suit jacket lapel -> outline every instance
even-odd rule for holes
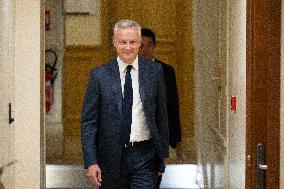
[[[115,58],[115,60],[113,60],[112,65],[110,67],[110,80],[108,81],[112,82],[112,90],[114,91],[113,95],[114,93],[116,96],[116,103],[118,107],[118,112],[119,110],[120,115],[122,115],[122,98],[123,100],[121,85],[120,75],[119,70],[118,63]]]
[[[112,90],[115,92],[116,96],[117,104],[120,115],[122,116],[122,103],[123,97],[122,93],[120,75],[119,70],[118,63],[115,58],[115,60],[112,61],[112,65],[110,67],[110,82],[112,82]],[[150,77],[148,77],[149,72],[148,69],[147,63],[145,63],[142,59],[138,59],[139,73],[139,91],[142,104],[144,104],[145,98],[146,89],[147,87],[146,86]]]
[[[148,81],[147,80],[147,74],[148,76],[147,68],[147,64],[145,64],[145,62],[140,59],[138,60],[139,70],[139,91],[141,100],[144,105],[145,96],[146,86],[147,82],[150,82]]]

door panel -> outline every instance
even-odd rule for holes
[[[281,11],[281,0],[269,0],[265,1],[249,0],[247,2],[247,92],[247,142],[246,155],[247,159],[246,170],[246,188],[279,188],[279,155],[280,101],[280,45]],[[268,167],[268,170],[257,171],[257,165],[256,161],[257,157],[257,145],[261,143],[264,145],[266,159],[264,161]],[[265,174],[265,181],[257,185],[257,172]]]
[[[13,1],[0,1],[0,43],[2,47],[0,51],[0,92],[1,96],[0,101],[0,157],[0,168],[6,167],[3,170],[3,174],[0,178],[6,188],[14,188],[14,167],[7,165],[14,160],[15,155],[14,152],[14,127],[13,123],[9,124],[9,103],[11,103],[12,112],[11,113],[13,117],[14,97],[14,34],[14,21],[13,17],[14,15]]]
[[[217,1],[197,1],[193,6],[196,11],[194,11],[193,15],[195,51],[195,99],[195,119],[196,135],[198,154],[198,174],[202,177],[198,180],[198,184],[202,187],[207,188],[226,188],[228,181],[226,176],[227,164],[226,166],[228,149],[227,142],[227,63],[227,47],[227,14],[228,10],[227,5],[227,1],[223,0],[219,0]]]

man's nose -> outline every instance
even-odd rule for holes
[[[131,49],[131,44],[130,43],[126,43],[125,45],[125,49]]]

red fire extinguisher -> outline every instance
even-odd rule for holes
[[[56,66],[57,62],[57,55],[55,51],[51,49],[47,49],[45,52],[45,74],[45,112],[48,113],[51,111],[52,106],[54,99],[53,85],[55,80],[57,76],[57,70]]]
[[[50,31],[51,19],[51,15],[49,10],[45,10],[45,31]]]
[[[53,89],[52,84],[53,76],[51,71],[46,70],[45,75],[45,112],[48,113],[51,111],[51,107],[53,103]]]

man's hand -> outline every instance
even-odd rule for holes
[[[94,164],[96,165],[92,165],[88,167],[87,171],[87,175],[89,178],[92,184],[94,184],[98,187],[102,186],[101,185],[102,180],[101,175],[101,170],[98,165],[99,164]]]
[[[157,176],[161,176],[163,174],[167,164],[167,160],[168,159],[164,158],[161,163],[163,168],[163,171],[159,171],[157,175]]]

